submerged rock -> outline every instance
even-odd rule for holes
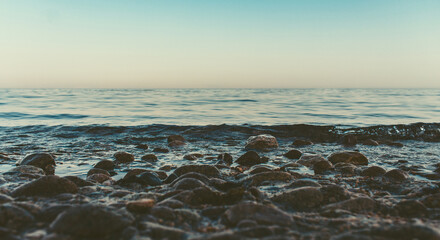
[[[329,161],[334,164],[339,163],[350,163],[356,165],[368,165],[368,160],[362,153],[351,151],[347,151],[345,152],[339,152],[331,154],[328,158]]]
[[[293,150],[289,150],[288,152],[283,155],[284,156],[289,159],[299,159],[301,156],[302,154],[303,153],[298,150],[294,149]]]
[[[86,204],[83,205],[72,207],[59,215],[50,226],[50,230],[53,232],[70,235],[82,238],[104,238],[119,233],[134,222],[133,216],[127,212],[110,207],[100,205]]]
[[[157,162],[158,160],[157,156],[153,154],[147,154],[143,156],[142,155],[141,159],[148,162]]]
[[[219,154],[217,158],[219,161],[219,163],[225,163],[229,165],[233,163],[233,157],[228,153],[223,153]]]
[[[179,135],[172,135],[167,138],[168,144],[171,147],[176,147],[181,146],[186,144],[186,140],[183,136]]]
[[[264,163],[268,161],[268,159],[263,157],[260,157],[257,152],[253,151],[248,151],[237,159],[235,162],[241,165],[250,167],[254,165]]]
[[[23,159],[17,162],[17,165],[30,165],[43,169],[47,175],[53,175],[54,173],[54,168],[56,164],[54,158],[51,154],[45,153],[35,153],[27,156]]]
[[[322,174],[329,170],[333,169],[333,165],[329,161],[325,160],[320,160],[313,165],[313,169],[315,174]]]
[[[115,160],[116,158],[116,163],[129,163],[134,161],[134,156],[132,154],[125,152],[117,152],[114,154]]]
[[[314,144],[312,142],[307,140],[298,139],[296,140],[292,143],[292,145],[297,146],[305,146]]]
[[[67,179],[56,176],[44,176],[40,178],[29,183],[23,185],[16,189],[12,192],[12,196],[41,196],[48,197],[63,193],[78,193],[78,187],[74,183]]]
[[[246,144],[245,149],[249,149],[248,150],[252,149],[256,150],[265,151],[278,148],[278,143],[275,137],[271,135],[265,134],[261,134],[263,135],[253,136],[249,137]]]

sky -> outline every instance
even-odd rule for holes
[[[120,1],[108,0],[19,0],[0,0],[0,87],[15,88],[256,88],[371,87],[375,88],[404,87],[440,88],[440,0],[374,0],[364,1],[342,0],[210,0],[153,1],[143,0]]]

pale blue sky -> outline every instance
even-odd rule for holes
[[[123,88],[188,87],[440,87],[440,0],[373,0],[367,1],[329,0],[277,1],[271,0],[155,1],[23,0],[0,0],[0,87],[119,87]]]

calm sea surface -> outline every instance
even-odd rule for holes
[[[159,124],[178,125],[245,124],[273,125],[296,124],[300,123],[322,125],[367,126],[382,124],[405,124],[419,122],[431,123],[440,121],[440,89],[156,89],[152,90],[146,89],[0,89],[0,126],[52,125],[67,125],[72,126],[97,124],[115,126],[125,126]]]

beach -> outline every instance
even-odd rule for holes
[[[439,152],[438,143],[440,137],[438,124],[422,124],[362,127],[349,129],[332,126],[301,125],[283,126],[216,125],[204,126],[181,126],[159,125],[126,127],[94,126],[60,127],[50,126],[2,127],[1,176],[1,215],[2,239],[315,239],[439,239]]]

